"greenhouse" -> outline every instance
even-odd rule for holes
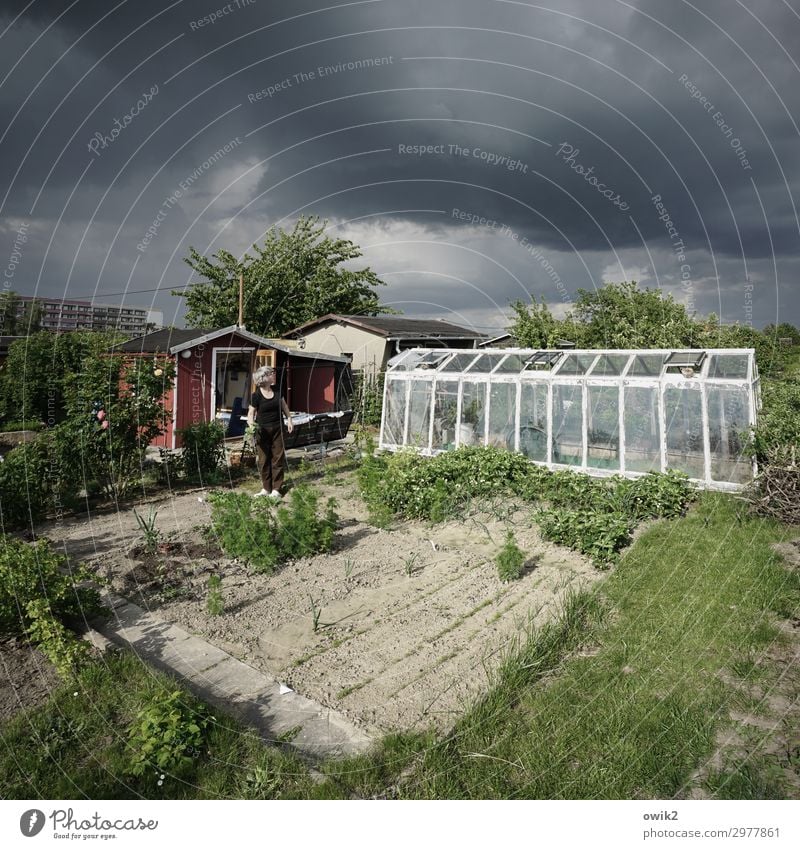
[[[749,430],[755,423],[760,401],[758,372],[753,349],[665,350],[533,350],[513,349],[459,350],[427,348],[406,350],[389,362],[386,375],[379,447],[387,450],[412,449],[429,455],[467,445],[495,446],[522,453],[531,460],[554,469],[568,468],[599,476],[617,474],[632,478],[651,471],[679,470],[709,489],[738,489],[752,479],[756,468],[747,448]]]

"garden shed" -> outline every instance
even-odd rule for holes
[[[299,350],[252,333],[238,325],[217,329],[164,329],[133,339],[114,348],[112,352],[141,357],[168,357],[175,360],[176,378],[166,397],[166,408],[171,417],[163,434],[154,441],[153,445],[171,448],[181,447],[180,429],[204,421],[218,421],[224,426],[227,437],[242,436],[245,426],[242,417],[246,415],[253,388],[252,375],[258,367],[268,364],[277,369],[279,391],[296,417],[297,426],[286,445],[292,447],[345,437],[352,419],[350,404],[351,379],[349,359],[342,357]]]
[[[756,468],[747,448],[747,434],[755,422],[760,403],[759,377],[753,349],[665,350],[534,350],[514,348],[477,351],[412,349],[392,359],[387,369],[379,446],[390,451],[408,447],[429,455],[467,445],[491,445],[519,452],[533,461],[555,469],[568,468],[599,476],[617,474],[632,478],[651,471],[679,470],[709,489],[738,489],[752,479]]]

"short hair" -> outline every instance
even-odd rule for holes
[[[276,374],[276,369],[268,364],[257,369],[254,374],[253,378],[256,386],[261,386],[269,383],[268,379],[271,375]]]

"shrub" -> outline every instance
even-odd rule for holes
[[[264,498],[254,498],[243,493],[224,492],[211,494],[208,499],[212,504],[212,530],[226,554],[243,559],[258,571],[270,572],[280,562],[330,550],[338,520],[335,510],[336,501],[329,498],[324,516],[318,517],[318,496],[309,486],[301,485],[291,490],[288,506],[280,505],[274,518],[269,511],[269,501]]]
[[[637,520],[652,518],[672,518],[683,514],[687,506],[695,498],[695,493],[686,475],[674,470],[669,470],[665,473],[652,472],[640,478],[629,480],[617,480],[616,485],[616,495],[624,513],[631,518]]]
[[[218,492],[210,494],[208,499],[212,506],[212,531],[224,552],[229,556],[239,558],[246,562],[259,572],[271,572],[278,559],[278,552],[274,539],[273,521],[266,504],[260,499],[255,499],[245,493],[225,492]]]
[[[589,556],[597,568],[603,569],[617,561],[619,550],[630,542],[634,521],[623,513],[592,512],[557,509],[556,510],[540,511],[537,518],[541,534],[543,538],[571,548]]]
[[[496,562],[499,577],[501,581],[506,582],[520,578],[525,560],[525,556],[521,549],[517,546],[513,532],[509,530],[507,533],[505,543],[497,555]]]
[[[50,503],[50,493],[48,488],[49,474],[49,463],[43,443],[39,439],[16,447],[3,457],[0,463],[0,528],[3,532],[23,528],[31,528],[46,512]]]
[[[82,642],[64,624],[94,616],[103,609],[97,592],[94,588],[80,585],[94,577],[88,567],[80,566],[70,573],[65,559],[54,553],[46,541],[29,544],[15,538],[3,536],[0,542],[0,636],[25,635],[41,648],[62,676],[69,677],[89,655],[88,645]]]
[[[61,446],[60,458],[63,467],[82,472],[78,480],[82,483],[95,481],[109,498],[123,497],[141,478],[146,449],[153,439],[164,431],[168,418],[164,406],[164,397],[171,387],[174,374],[174,362],[164,358],[154,361],[148,358],[136,357],[126,362],[123,358],[94,355],[83,362],[81,371],[65,389],[67,419],[55,428],[57,441]]]
[[[209,721],[206,709],[201,705],[193,707],[185,703],[185,697],[179,690],[168,694],[154,697],[138,714],[128,731],[129,762],[127,768],[128,773],[135,776],[141,776],[148,770],[176,773],[193,762],[193,758],[201,754]]]
[[[19,421],[9,421],[0,425],[0,433],[7,433],[23,431],[40,431],[44,426],[42,422],[35,419],[29,419],[31,420]]]
[[[224,430],[222,426],[215,422],[201,422],[189,426],[178,431],[183,441],[181,460],[181,466],[189,479],[204,483],[208,482],[213,483],[218,481],[220,477],[220,469],[225,464]]]
[[[330,551],[338,518],[335,512],[336,503],[334,499],[328,500],[325,518],[319,519],[317,515],[318,507],[318,495],[307,485],[301,485],[291,490],[289,497],[289,507],[282,506],[278,508],[275,526],[276,542],[281,559],[294,559],[320,552]]]
[[[69,678],[85,663],[91,653],[88,644],[80,640],[55,617],[47,600],[42,597],[27,602],[25,610],[30,623],[25,633],[45,654],[62,677]]]
[[[28,610],[28,603],[45,599],[50,611],[57,620],[64,622],[80,620],[98,613],[103,609],[96,589],[81,585],[95,577],[88,567],[81,565],[70,570],[65,558],[53,552],[48,542],[41,540],[32,544],[4,535],[0,540],[0,636],[22,635],[32,626],[33,620]]]

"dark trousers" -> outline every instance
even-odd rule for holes
[[[256,448],[257,466],[260,473],[263,489],[269,492],[276,490],[280,491],[283,484],[285,457],[282,429],[280,425],[271,427],[262,425],[256,438]]]

